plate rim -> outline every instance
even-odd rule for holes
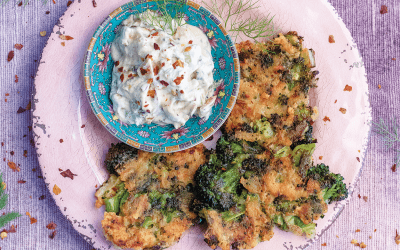
[[[360,157],[361,165],[357,173],[351,182],[351,189],[349,189],[349,194],[348,198],[339,203],[334,207],[335,211],[333,216],[326,227],[323,228],[320,233],[316,235],[313,239],[308,240],[306,245],[296,247],[296,249],[305,249],[311,246],[316,241],[330,228],[346,206],[351,200],[351,196],[359,183],[363,169],[366,163],[366,155],[372,132],[371,126],[372,118],[372,110],[370,102],[368,81],[365,66],[357,45],[354,40],[350,32],[340,16],[339,15],[336,10],[328,0],[320,0],[329,10],[340,26],[341,29],[345,35],[351,39],[352,45],[356,45],[355,52],[359,54],[359,58],[363,64],[361,68],[363,75],[364,83],[367,91],[363,94],[366,96],[365,102],[366,104],[364,108],[366,109],[365,116],[368,127],[368,134],[365,135],[363,142]],[[69,221],[73,227],[89,244],[93,245],[94,243],[90,237],[78,231],[76,225],[72,223],[72,222],[61,208],[61,205],[55,195],[50,189],[50,185],[47,185],[52,197],[65,218]],[[36,118],[35,113],[36,109],[35,102],[35,97],[37,96],[36,87],[37,82],[36,81],[37,74],[36,73],[34,83],[32,86],[32,95],[31,93],[32,106],[30,113],[32,117],[32,125],[38,124],[34,119]],[[37,145],[39,138],[36,133],[41,129],[34,126],[33,129],[33,139],[35,142],[35,151],[38,158],[38,162],[42,172],[46,174],[43,163],[41,164],[39,149],[36,145]],[[51,35],[50,35],[40,56],[40,62],[42,59],[44,50],[51,38]],[[63,15],[59,18],[59,22],[65,17],[69,9],[68,7]],[[53,29],[52,34],[57,32]],[[37,70],[38,73],[40,67]]]

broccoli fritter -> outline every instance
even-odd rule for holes
[[[239,55],[241,70],[241,82],[237,101],[223,129],[229,133],[233,133],[237,139],[262,142],[264,146],[275,145],[290,146],[304,140],[309,141],[309,124],[315,120],[318,112],[316,108],[308,107],[309,90],[316,86],[317,72],[310,69],[315,65],[312,51],[302,47],[302,38],[298,36],[296,32],[290,32],[285,35],[281,34],[271,41],[262,43],[251,43],[247,41],[236,45]]]
[[[174,245],[186,230],[198,223],[198,216],[188,209],[193,199],[193,176],[199,166],[208,160],[208,154],[204,146],[199,145],[191,149],[171,154],[157,154],[135,150],[120,144],[112,145],[106,158],[106,166],[110,167],[111,174],[109,180],[102,185],[96,193],[97,200],[96,206],[106,205],[106,210],[102,224],[106,238],[121,248],[146,249],[162,249]]]

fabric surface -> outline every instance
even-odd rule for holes
[[[22,216],[0,229],[9,229],[12,224],[17,226],[16,233],[9,233],[6,239],[0,240],[0,249],[77,249],[88,250],[92,248],[73,228],[69,221],[61,214],[44,182],[34,148],[31,143],[33,137],[30,129],[32,117],[29,111],[22,112],[30,101],[34,79],[42,51],[45,46],[49,34],[67,8],[68,0],[49,1],[44,4],[40,1],[31,0],[26,7],[16,5],[20,2],[11,0],[4,7],[0,7],[0,129],[0,152],[3,159],[1,166],[4,181],[7,185],[6,191],[9,195],[9,203],[1,212],[18,211]],[[355,249],[359,248],[349,243],[354,239],[365,243],[368,249],[399,249],[395,242],[396,228],[400,233],[400,223],[398,214],[400,210],[399,176],[400,170],[394,172],[390,169],[396,160],[396,151],[387,148],[378,134],[372,132],[362,175],[349,203],[336,221],[310,249]],[[400,118],[400,73],[399,69],[400,53],[400,1],[356,0],[330,0],[349,29],[363,57],[367,73],[374,122],[378,122],[380,118],[387,122],[396,117]],[[52,221],[57,225],[53,240],[49,237],[54,231],[45,227]],[[8,161],[15,162],[21,171],[15,172],[6,165]],[[6,58],[12,49],[15,53],[14,57],[9,63]],[[380,14],[381,5],[386,5],[388,13]],[[33,225],[26,212],[38,220]],[[21,44],[25,46],[20,50],[14,48],[14,44]],[[41,36],[40,31],[47,31],[47,35]],[[400,149],[400,142],[396,147]]]

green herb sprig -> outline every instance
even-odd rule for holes
[[[175,33],[177,28],[185,24],[184,19],[184,8],[186,5],[186,0],[178,0],[174,1],[170,0],[158,0],[156,2],[158,6],[157,12],[150,10],[142,13],[141,17],[145,22],[154,27],[159,28],[172,35]],[[167,7],[170,3],[170,8],[168,11]]]
[[[232,0],[212,0],[211,5],[203,1],[202,2],[207,8],[218,16],[224,24],[226,30],[231,33],[232,37],[234,37],[236,43],[237,38],[242,34],[251,39],[255,40],[259,38],[264,38],[272,36],[274,32],[274,27],[272,22],[274,17],[270,17],[271,13],[266,16],[262,17],[256,14],[244,19],[242,18],[244,13],[249,11],[258,9],[259,7],[260,0],[238,0],[240,1]]]
[[[7,205],[8,201],[8,194],[5,194],[4,191],[4,183],[2,177],[2,173],[0,176],[0,210],[4,208]],[[0,217],[0,228],[4,227],[5,225],[16,218],[21,216],[19,213],[15,212],[10,212]]]
[[[397,149],[397,143],[400,143],[400,141],[399,128],[395,117],[392,121],[387,124],[385,122],[381,117],[379,123],[372,123],[374,124],[373,131],[378,134],[381,135],[383,141],[387,147],[393,150],[394,149],[397,153],[397,158],[396,165],[398,166],[400,162],[400,149]]]

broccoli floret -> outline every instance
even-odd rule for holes
[[[129,196],[129,192],[125,189],[124,185],[125,184],[121,182],[116,186],[112,189],[116,189],[115,194],[112,194],[114,190],[110,190],[103,199],[104,203],[105,203],[107,213],[108,212],[114,212],[118,214],[120,211],[120,209],[127,200]]]
[[[178,217],[183,214],[180,208],[181,204],[181,201],[180,201],[176,192],[171,191],[163,193],[155,190],[154,190],[148,194],[152,210],[153,209],[155,209],[160,210],[168,224],[173,218]]]
[[[116,145],[112,144],[110,149],[107,155],[105,160],[105,164],[107,169],[110,174],[117,174],[118,176],[119,169],[122,168],[125,163],[132,159],[136,158],[138,154],[138,150],[124,143],[117,143]]]
[[[340,174],[336,174],[329,171],[329,166],[323,164],[319,164],[307,170],[307,179],[313,179],[319,182],[321,188],[323,193],[323,197],[325,201],[329,204],[335,201],[340,201],[346,199],[348,196],[348,190],[345,183],[343,182],[344,178]]]
[[[218,163],[224,165],[232,163],[234,159],[237,164],[241,159],[235,159],[238,155],[245,154],[258,154],[262,153],[264,149],[256,142],[249,142],[242,140],[228,139],[229,136],[224,135],[218,140],[216,149],[216,153],[217,159],[222,161]],[[218,164],[214,159],[216,158],[211,156],[211,160],[213,164]]]
[[[269,123],[265,117],[264,117],[261,119],[256,121],[254,127],[254,131],[257,133],[263,134],[266,138],[270,138],[274,136],[275,134],[274,130],[271,124]]]
[[[241,163],[241,171],[246,173],[246,174],[250,173],[255,174],[259,176],[263,176],[267,171],[267,169],[268,163],[264,160],[256,158],[254,155],[252,155],[247,158]]]
[[[288,104],[289,97],[285,95],[281,94],[279,94],[278,101],[280,105],[284,106]]]
[[[233,166],[228,170],[215,164],[210,159],[210,163],[200,166],[196,172],[194,178],[197,185],[195,188],[195,193],[200,205],[198,203],[196,208],[193,210],[200,211],[203,207],[216,209],[222,211],[226,211],[230,208],[235,205],[235,195],[236,197],[240,188],[240,174],[237,166]],[[211,158],[215,158],[212,155]]]
[[[305,235],[309,238],[311,238],[313,237],[315,233],[315,229],[316,225],[315,223],[311,223],[305,224],[299,217],[295,216],[285,216],[284,219],[290,229],[290,227],[295,226],[299,227],[302,231],[302,233],[307,234]]]
[[[271,67],[273,65],[274,61],[272,57],[272,56],[269,55],[268,52],[267,53],[263,53],[259,55],[260,60],[261,64],[262,67],[265,68]]]

